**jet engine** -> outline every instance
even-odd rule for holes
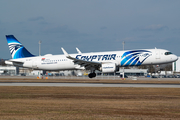
[[[103,73],[111,73],[119,70],[119,69],[118,65],[117,67],[115,63],[108,63],[106,64],[102,64],[102,68],[101,69]]]

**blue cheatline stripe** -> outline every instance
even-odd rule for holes
[[[121,61],[121,65],[124,65],[131,57],[132,56],[128,56],[126,57]]]
[[[131,58],[124,66],[127,66],[131,65],[131,64],[133,61],[137,56],[135,56]],[[136,60],[136,62],[137,62],[137,61]]]
[[[136,66],[140,66],[142,64],[139,60],[139,57],[138,59],[138,64],[137,62]]]
[[[149,55],[140,63],[142,63],[151,55]]]
[[[135,50],[133,51],[129,51],[125,52],[122,56],[122,58],[127,55],[131,53],[138,52],[138,53],[145,52],[149,52],[151,51],[143,50]]]
[[[138,56],[133,62],[131,65],[131,66],[135,66],[139,59]]]
[[[141,53],[133,53],[135,54],[131,54],[126,57],[121,61],[121,65],[124,65],[128,60],[137,55]]]
[[[138,66],[142,64],[150,55],[148,55],[141,63],[139,60],[139,56],[136,55],[141,54],[144,52],[149,52],[147,53],[151,52],[147,50],[135,50],[133,51],[128,51],[123,54],[121,58],[123,59],[121,62],[121,66]]]

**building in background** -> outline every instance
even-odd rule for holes
[[[177,61],[172,63],[172,71],[176,73],[180,73],[180,58],[179,56]]]
[[[14,75],[18,74],[18,70],[19,71],[17,67],[11,66],[0,66],[0,75]]]

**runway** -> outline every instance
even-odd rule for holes
[[[3,82],[5,83],[0,83],[0,86],[36,86],[37,88],[37,86],[41,87],[39,86],[48,87],[134,87],[138,88],[136,87],[144,88],[142,87],[149,88],[180,88],[180,84],[160,84],[146,83],[148,84],[144,83],[116,83],[118,84],[114,83],[111,84],[107,83],[23,83],[25,82],[17,83],[7,83]]]

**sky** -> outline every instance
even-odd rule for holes
[[[123,50],[122,42],[125,41],[125,50],[138,49],[153,49],[155,48],[166,49],[179,56],[180,56],[180,13],[180,0],[0,0],[0,58],[7,59],[11,58],[5,35],[14,35],[32,54],[37,55],[39,54],[39,41],[42,41],[41,48],[41,55],[50,54],[56,55],[59,54],[63,54],[61,47],[63,47],[69,54],[77,52],[75,48],[78,47],[83,52],[117,51],[119,50]]]

